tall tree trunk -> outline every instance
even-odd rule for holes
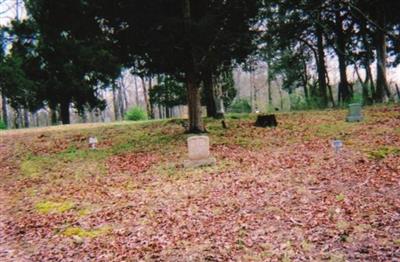
[[[321,25],[322,22],[320,18],[321,14],[318,14],[317,22],[316,26],[317,48],[318,57],[317,66],[318,75],[319,89],[319,96],[321,100],[321,105],[319,106],[326,107],[328,103],[327,87],[326,78],[326,66],[325,61],[324,44],[323,33]]]
[[[207,111],[207,117],[211,117],[215,118],[217,116],[216,103],[215,99],[214,90],[213,77],[211,73],[206,73],[203,82],[204,92],[206,105]]]
[[[124,92],[125,94],[124,89],[125,89],[121,79],[121,84],[117,92],[118,107],[120,119],[122,120],[125,114],[125,109]]]
[[[268,90],[268,104],[269,108],[272,108],[272,82],[270,68],[270,64],[271,63],[267,62],[268,74],[267,78]]]
[[[338,103],[345,102],[351,102],[352,95],[347,78],[347,74],[346,70],[347,66],[346,59],[346,41],[345,36],[343,30],[343,18],[340,12],[340,7],[341,6],[337,5],[336,18],[336,53],[338,57],[339,65],[340,79],[338,91]]]
[[[24,109],[23,108],[24,116],[23,114],[24,122],[24,126],[25,128],[29,128],[30,126],[29,111],[30,110]]]
[[[2,119],[4,123],[7,128],[9,127],[9,121],[8,114],[7,101],[6,97],[2,94]]]
[[[171,116],[170,112],[170,108],[169,107],[165,107],[165,115],[168,120]]]
[[[142,84],[143,88],[144,97],[146,108],[147,113],[151,118],[151,111],[148,95],[148,90],[146,86],[146,82],[144,77],[141,77]]]
[[[117,102],[117,99],[116,88],[117,87],[113,86],[112,91],[113,105],[114,115],[115,121],[118,121],[119,119],[119,110]]]
[[[68,101],[62,101],[60,104],[60,117],[63,125],[67,125],[70,124],[70,102]]]
[[[57,111],[55,107],[50,106],[50,111],[51,125],[56,125],[58,124]]]
[[[307,84],[308,86],[308,79],[307,64],[305,60],[306,59],[302,59],[303,68],[303,72],[302,77],[303,87],[305,98],[308,104],[309,98],[309,94]]]
[[[376,29],[375,38],[375,45],[377,57],[377,79],[375,99],[378,102],[384,102],[385,93],[390,98],[390,93],[388,92],[389,88],[388,87],[386,75],[387,55],[386,37],[385,32],[380,29],[385,29],[385,15],[382,7],[382,12],[378,18],[378,22],[379,28]]]
[[[35,124],[36,122],[36,127],[40,127],[40,117],[39,113],[35,112],[34,114]]]
[[[135,92],[135,96],[136,106],[140,106],[139,93],[138,87],[137,78],[138,77],[134,76],[134,82]]]
[[[375,86],[373,77],[372,72],[370,66],[372,62],[373,52],[370,43],[367,38],[368,34],[366,23],[366,19],[361,19],[360,27],[360,31],[362,36],[362,42],[365,52],[365,56],[363,60],[362,61],[363,66],[365,70],[366,76],[363,87],[364,88],[365,88],[367,92],[370,87],[371,95],[367,97],[366,96],[364,101],[370,104],[373,102],[373,98],[376,96],[375,93]]]
[[[369,93],[368,85],[369,79],[368,81],[368,76],[366,76],[366,80],[364,82],[362,79],[360,75],[357,63],[355,63],[354,66],[355,71],[359,82],[361,83],[362,87],[362,93],[363,101],[363,105],[370,105],[371,103],[371,101]]]
[[[163,119],[162,108],[161,104],[160,106],[159,104],[158,107],[159,119]]]
[[[186,37],[185,50],[185,54],[187,62],[185,73],[186,77],[186,81],[188,92],[189,123],[189,132],[194,133],[200,133],[205,131],[203,124],[201,110],[200,91],[198,77],[198,70],[196,70],[197,66],[195,59],[193,55],[193,50],[191,42],[189,37],[192,33],[191,0],[183,0],[183,6],[184,28]]]
[[[154,111],[154,106],[150,98],[149,99],[149,108],[150,116],[149,114],[150,119],[154,119],[155,118]],[[150,92],[153,86],[152,81],[152,77],[149,77],[149,82],[148,91],[150,95]]]
[[[18,108],[15,109],[14,120],[14,125],[16,129],[22,128],[23,127],[23,123],[22,119],[21,110]]]
[[[331,85],[327,85],[329,96],[330,100],[332,104],[332,107],[335,107],[335,105],[336,107],[334,98]]]
[[[334,98],[331,85],[330,84],[330,80],[329,75],[326,69],[326,66],[325,68],[325,72],[327,87],[329,98],[331,102],[332,106],[332,107],[336,107]]]
[[[189,74],[187,77],[188,98],[189,116],[190,127],[189,132],[194,133],[199,133],[204,132],[201,109],[200,96],[200,90],[199,85],[195,83],[197,82],[193,76]]]

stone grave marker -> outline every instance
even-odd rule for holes
[[[349,105],[349,113],[346,119],[347,122],[359,122],[363,120],[362,112],[362,105],[358,103],[354,103]]]
[[[89,138],[89,145],[90,149],[95,150],[96,148],[97,142],[98,144],[98,139],[96,137],[92,136],[90,137]]]
[[[334,141],[333,139],[332,145],[336,153],[339,153],[343,147],[343,142],[340,140],[335,139]]]
[[[188,138],[188,153],[189,159],[184,161],[184,167],[187,168],[193,168],[205,166],[211,166],[216,164],[216,159],[210,156],[210,152],[209,137],[207,136],[193,136]]]

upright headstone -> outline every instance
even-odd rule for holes
[[[206,136],[193,136],[189,138],[188,139],[188,153],[189,159],[184,161],[184,167],[187,168],[193,168],[197,167],[214,165],[216,162],[215,158],[214,158],[210,156],[210,151],[209,138]]]
[[[347,122],[359,122],[363,120],[362,112],[362,105],[358,103],[354,103],[349,105],[349,112],[347,118],[346,117]]]
[[[97,142],[98,144],[98,139],[96,137],[92,136],[90,137],[89,138],[89,145],[90,149],[95,150],[96,148]]]

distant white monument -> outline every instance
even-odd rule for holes
[[[210,156],[210,148],[209,137],[207,136],[193,136],[189,138],[188,139],[188,153],[189,159],[184,161],[184,167],[187,168],[192,168],[204,166],[208,166],[215,165],[216,163],[216,159]]]

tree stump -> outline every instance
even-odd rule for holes
[[[262,128],[271,127],[276,127],[278,124],[275,115],[259,115],[255,124],[256,127],[264,127]]]

